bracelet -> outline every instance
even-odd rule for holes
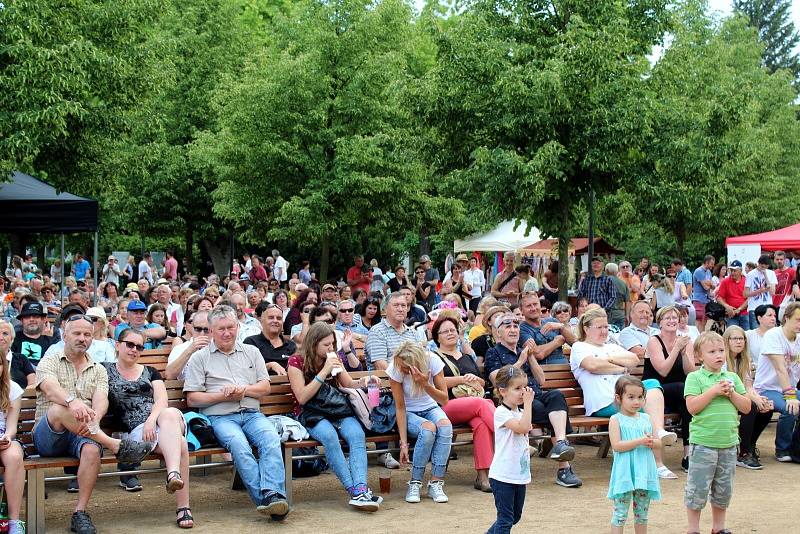
[[[789,394],[796,393],[796,388],[790,386],[782,390],[782,393],[787,394],[787,393]]]
[[[784,395],[783,398],[785,401],[790,400],[797,400],[797,396],[795,395]]]
[[[317,375],[315,375],[314,378],[314,380],[318,381],[320,384],[324,384],[324,380],[323,380]]]
[[[401,443],[400,446],[401,449],[408,449],[409,445],[406,443]]]

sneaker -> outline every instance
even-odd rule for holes
[[[257,510],[261,513],[270,515],[273,520],[280,521],[284,519],[289,512],[289,506],[287,501],[283,496],[276,492],[272,492],[267,496],[262,499],[261,503],[257,506]]]
[[[676,443],[677,439],[677,433],[673,432],[666,431],[662,429],[657,434],[658,439],[660,439],[663,446],[670,446]]]
[[[20,520],[9,520],[8,529],[8,534],[25,534],[26,531],[25,526],[25,522]]]
[[[576,476],[571,466],[566,468],[562,468],[558,470],[556,478],[556,484],[566,487],[579,487],[583,485],[581,479]]]
[[[408,482],[408,487],[407,492],[405,497],[405,501],[409,503],[419,503],[421,499],[420,497],[422,482],[413,480]]]
[[[435,481],[429,481],[427,491],[428,495],[434,502],[439,503],[445,503],[449,500],[447,495],[443,492],[444,480],[437,480]]]
[[[371,496],[365,492],[355,496],[350,499],[348,504],[353,507],[360,510],[370,512],[376,512],[379,508],[379,504],[372,500]]]
[[[76,511],[71,515],[70,531],[79,534],[96,534],[97,531],[91,520],[90,516],[84,511]]]
[[[759,470],[763,468],[759,461],[751,454],[745,453],[737,457],[736,465],[748,469],[755,470]]]
[[[393,457],[391,453],[386,453],[378,456],[378,463],[384,466],[389,469],[400,469],[400,463],[395,459]]]
[[[678,478],[669,468],[664,465],[657,468],[657,474],[659,479],[676,479]]]
[[[73,479],[68,481],[68,485],[66,491],[69,493],[78,493],[79,491],[78,479]]]
[[[686,456],[682,458],[681,463],[681,467],[683,471],[688,473],[689,467],[689,460],[688,456]]]
[[[142,490],[142,486],[138,478],[134,475],[129,475],[127,476],[121,476],[120,479],[119,486],[123,488],[129,492],[137,492]]]
[[[570,443],[566,440],[559,440],[555,445],[551,451],[549,457],[550,459],[558,461],[570,461],[574,459],[575,455],[575,449],[568,444]]]
[[[371,490],[367,490],[366,494],[369,498],[371,500],[377,504],[378,505],[382,504],[383,500],[382,496],[374,496]]]
[[[787,463],[792,461],[792,459],[789,451],[783,450],[778,450],[776,449],[775,457],[778,462]]]

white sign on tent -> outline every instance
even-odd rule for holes
[[[751,262],[756,263],[761,253],[761,244],[735,244],[727,247],[727,251],[728,263],[736,260],[740,261],[743,265],[747,262]]]

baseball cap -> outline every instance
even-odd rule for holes
[[[85,315],[102,319],[106,319],[106,315],[105,311],[102,307],[96,306],[95,307],[91,307],[86,310]]]
[[[127,310],[128,312],[135,311],[146,311],[147,307],[143,301],[137,300],[132,300],[128,303]]]
[[[332,284],[326,283],[328,284],[323,285],[322,290],[330,289],[335,290],[336,290],[336,287]]]
[[[604,262],[604,259],[600,256],[594,255],[596,256],[593,256],[591,261],[595,261]]]
[[[742,263],[738,260],[734,260],[729,264],[729,268],[734,269],[742,269]]]
[[[43,306],[40,302],[28,302],[23,305],[21,312],[17,315],[20,318],[31,316],[38,316],[43,317],[48,316]]]

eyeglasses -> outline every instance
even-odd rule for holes
[[[349,308],[347,309],[339,309],[339,313],[354,313],[354,308]]]
[[[200,327],[194,326],[193,329],[195,332],[205,334],[210,332],[210,328],[206,327]]]
[[[128,341],[124,341],[121,343],[124,343],[126,347],[130,350],[135,350],[138,352],[142,352],[145,348],[143,345],[137,344],[133,342]]]
[[[450,329],[446,330],[441,330],[439,331],[439,335],[457,334],[458,333],[457,330],[453,329]]]
[[[602,329],[608,330],[609,329],[609,325],[605,324],[607,325],[592,325],[587,327],[587,328]]]

